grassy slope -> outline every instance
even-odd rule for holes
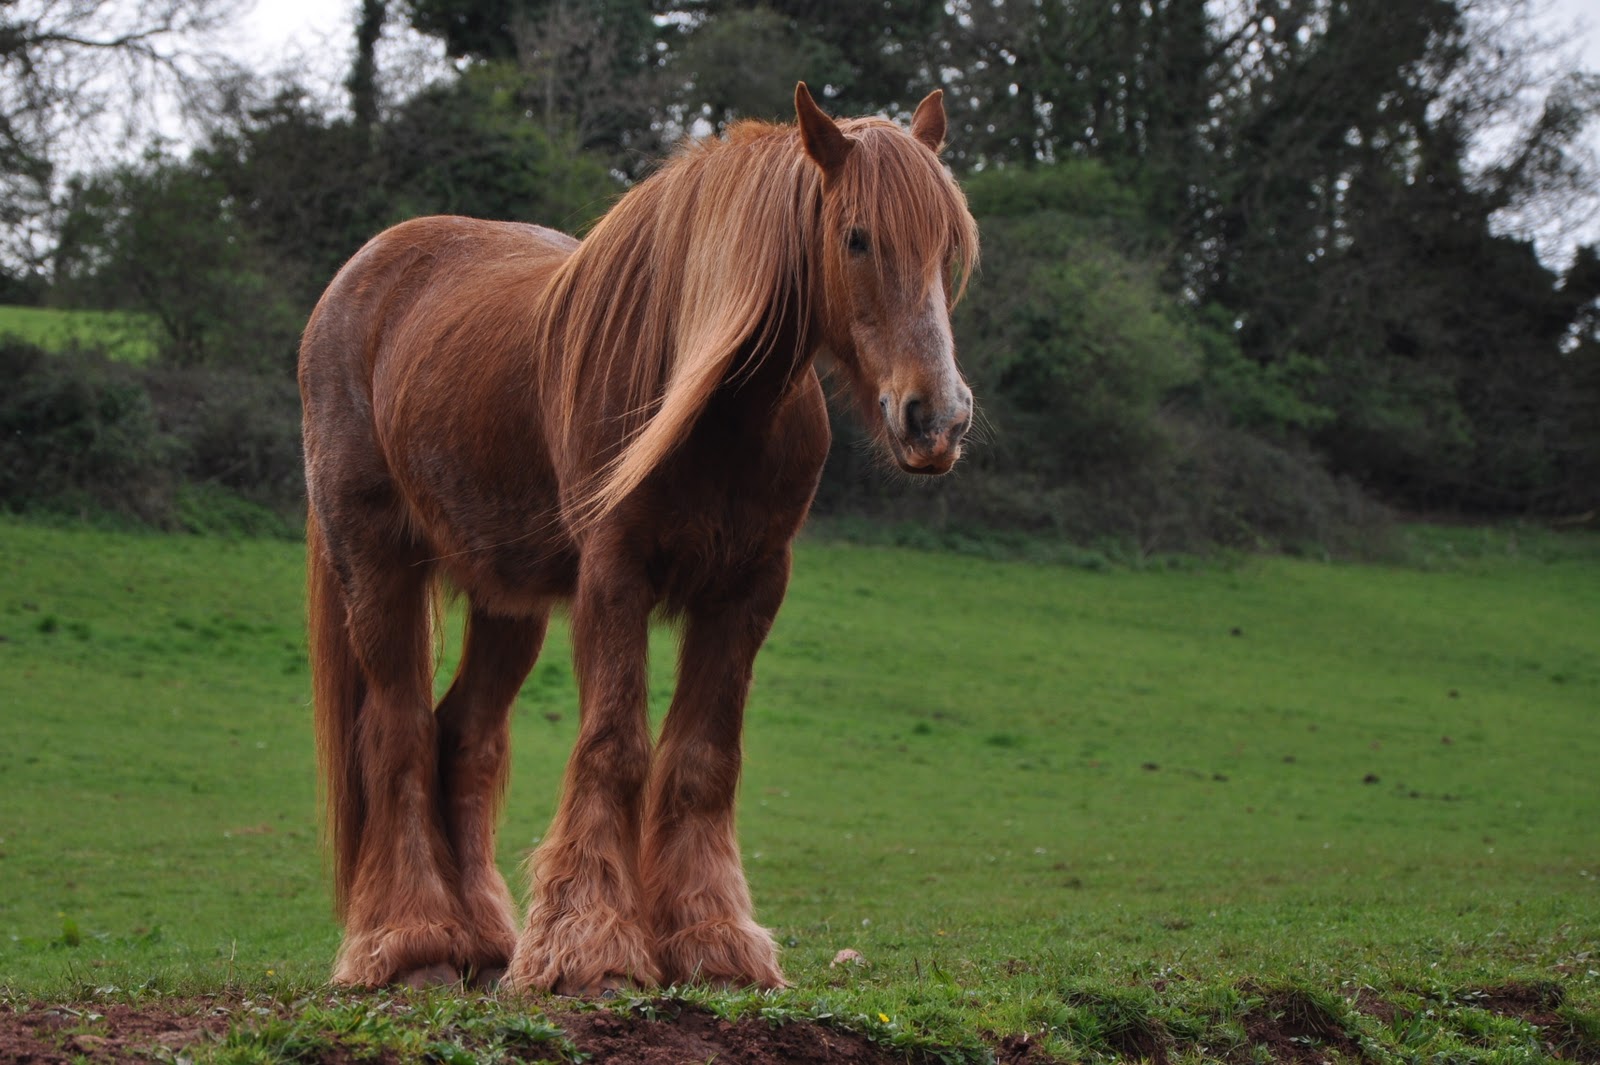
[[[0,305],[0,335],[13,335],[51,351],[60,351],[73,346],[103,347],[114,356],[132,362],[145,362],[155,356],[156,344],[152,325],[145,317],[131,312],[66,310]]]
[[[1571,560],[1481,559],[1434,572],[1263,559],[1226,571],[1089,573],[889,550],[811,546],[801,552],[789,601],[760,664],[749,725],[741,833],[760,914],[785,944],[785,966],[805,1008],[888,1017],[909,1031],[1051,1031],[1066,1048],[1098,1045],[1075,1003],[1183,981],[1157,1003],[1174,1026],[1196,1002],[1254,984],[1372,985],[1401,998],[1519,979],[1559,981],[1571,1008],[1600,1008],[1600,856],[1595,849],[1600,565],[1590,543]],[[21,994],[55,994],[86,986],[302,986],[320,979],[336,942],[318,862],[297,548],[291,544],[69,532],[4,521],[0,540],[0,981]],[[501,847],[508,874],[546,824],[576,718],[564,636],[557,632],[517,705],[514,779]],[[664,635],[655,663],[658,703],[670,692],[671,647]],[[871,968],[842,973],[827,962],[843,947],[861,951]]]

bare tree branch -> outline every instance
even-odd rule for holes
[[[37,265],[53,222],[63,173],[93,167],[135,143],[205,110],[210,88],[237,70],[212,44],[215,34],[240,12],[243,0],[6,0],[0,3],[0,200],[6,231],[0,234],[0,260]]]

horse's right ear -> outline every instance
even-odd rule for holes
[[[808,156],[826,172],[832,172],[842,165],[854,145],[840,130],[834,121],[818,108],[804,81],[798,83],[795,92],[795,107],[803,146]]]

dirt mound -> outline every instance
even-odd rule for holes
[[[586,1060],[618,1065],[681,1065],[686,1062],[724,1061],[764,1065],[886,1065],[918,1059],[876,1044],[862,1036],[801,1019],[777,1026],[753,1017],[730,1022],[693,1006],[674,1006],[652,1017],[606,1010],[547,1013]],[[290,1016],[293,1008],[280,1003],[256,1005],[247,1000],[161,998],[137,1003],[8,1006],[0,1003],[0,1061],[12,1065],[70,1065],[77,1062],[142,1062],[172,1060],[185,1048],[221,1042],[231,1028],[253,1026]],[[339,1065],[356,1060],[350,1050],[335,1043],[322,1048],[301,1047],[298,1060]],[[393,1054],[381,1052],[374,1057],[366,1047],[362,1061],[393,1062]],[[1001,1060],[1039,1062],[1047,1059],[1023,1056]]]
[[[565,1015],[555,1018],[580,1050],[606,1065],[681,1065],[685,1062],[716,1062],[785,1063],[789,1065],[870,1065],[905,1062],[905,1057],[874,1044],[859,1036],[801,1020],[776,1027],[756,1018],[730,1022],[700,1010],[685,1009],[673,1017],[651,1020],[636,1016],[603,1011]]]
[[[236,1020],[236,1010],[198,1001],[161,1002],[135,1004],[97,1003],[90,1005],[36,1005],[23,1010],[0,1004],[0,1061],[15,1065],[63,1065],[84,1060],[95,1062],[149,1061],[194,1044],[220,1039]]]
[[[596,1008],[561,1000],[542,1001],[539,1008],[487,998],[410,998],[381,993],[349,995],[318,990],[294,1000],[228,994],[28,1004],[0,1002],[0,1065],[60,1065],[181,1060],[187,1049],[200,1059],[225,1041],[248,1056],[253,1050],[311,1065],[399,1064],[400,1060],[534,1060],[606,1062],[610,1065],[679,1065],[712,1061],[768,1065],[879,1065],[991,1060],[998,1065],[1059,1065],[1029,1034],[982,1032],[982,1046],[886,1045],[863,1034],[786,1012],[783,1024],[753,1013],[731,1020],[684,999],[666,998]],[[1169,1024],[1120,1000],[1101,1003],[1096,1032],[1086,1035],[1087,1060],[1168,1063],[1199,1053],[1237,1062],[1268,1060],[1289,1065],[1388,1060],[1358,1029],[1375,1019],[1391,1034],[1423,1020],[1448,1032],[1482,1010],[1530,1024],[1553,1060],[1600,1065],[1591,1021],[1566,1007],[1558,984],[1500,984],[1456,992],[1440,1018],[1416,1012],[1415,997],[1404,1007],[1366,988],[1344,1000],[1300,989],[1256,989],[1251,1008],[1236,1017],[1238,1035]]]

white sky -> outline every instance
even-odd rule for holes
[[[354,53],[354,28],[360,0],[256,0],[236,30],[224,34],[219,42],[239,61],[265,74],[281,70],[292,71],[307,88],[336,91],[349,69]],[[397,37],[404,37],[401,47],[420,48],[424,39],[402,27],[400,18],[392,15],[381,48],[392,51]],[[429,49],[442,61],[442,45]],[[385,57],[380,51],[380,69]]]
[[[240,59],[251,58],[270,66],[309,57],[319,70],[327,60],[340,67],[353,46],[353,27],[358,4],[351,0],[257,0],[240,35]],[[1600,71],[1600,6],[1593,0],[1543,0],[1544,20],[1553,33],[1572,38],[1573,49],[1588,69]]]
[[[358,8],[355,3],[335,0],[257,0],[237,35],[235,55],[242,61],[272,69],[290,65],[302,58],[308,59],[320,70],[330,63],[335,69],[343,66],[353,47],[353,25]]]

